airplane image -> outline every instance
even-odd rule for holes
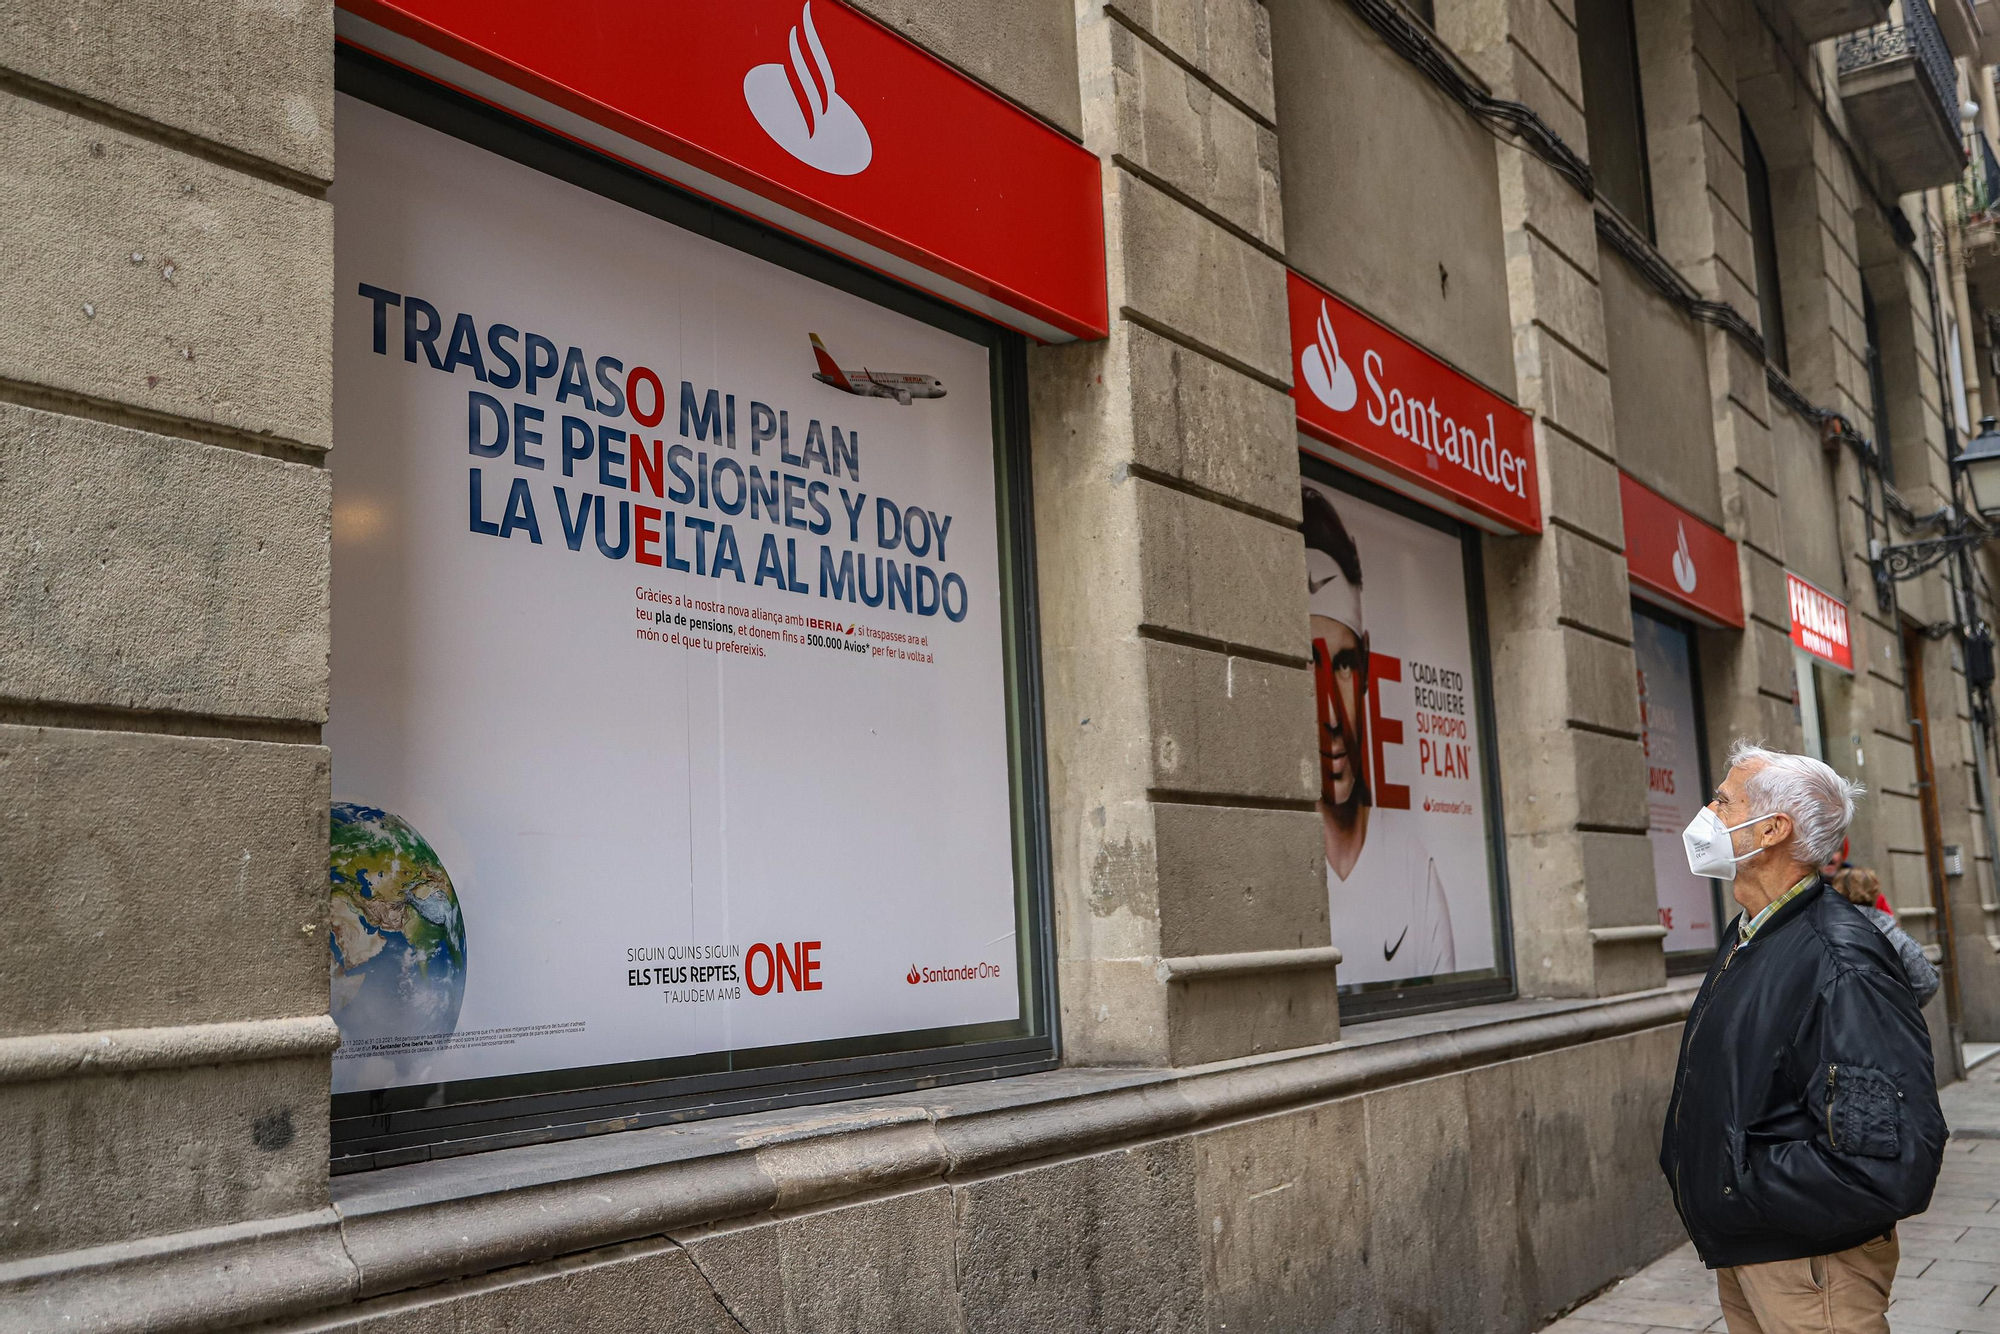
[[[847,371],[840,368],[830,355],[815,332],[810,337],[819,370],[811,378],[843,392],[859,396],[891,398],[906,406],[917,398],[931,399],[945,397],[946,391],[941,380],[931,375],[867,370]]]

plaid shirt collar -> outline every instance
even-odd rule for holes
[[[1818,875],[1814,872],[1807,875],[1753,917],[1740,923],[1740,938],[1743,943],[1749,942],[1759,928],[1785,904],[1816,882]]]

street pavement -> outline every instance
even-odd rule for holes
[[[2000,1334],[2000,1165],[2000,1058],[1986,1059],[1969,1078],[1944,1090],[1941,1097],[1952,1136],[1930,1210],[1899,1225],[1901,1259],[1888,1315],[1893,1334]],[[1614,1286],[1545,1329],[1544,1334],[1658,1334],[1725,1329],[1712,1273],[1701,1265],[1690,1243]]]

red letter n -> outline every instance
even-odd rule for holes
[[[640,491],[642,475],[647,479],[656,498],[664,498],[664,478],[662,457],[663,440],[653,440],[650,455],[636,432],[630,436],[632,455],[632,467],[629,477],[629,488],[635,492]]]

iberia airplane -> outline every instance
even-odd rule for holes
[[[833,360],[816,333],[810,333],[810,337],[819,370],[811,377],[840,391],[860,396],[891,398],[906,406],[918,398],[942,398],[947,394],[941,380],[930,375],[867,370],[849,371],[841,369]]]

